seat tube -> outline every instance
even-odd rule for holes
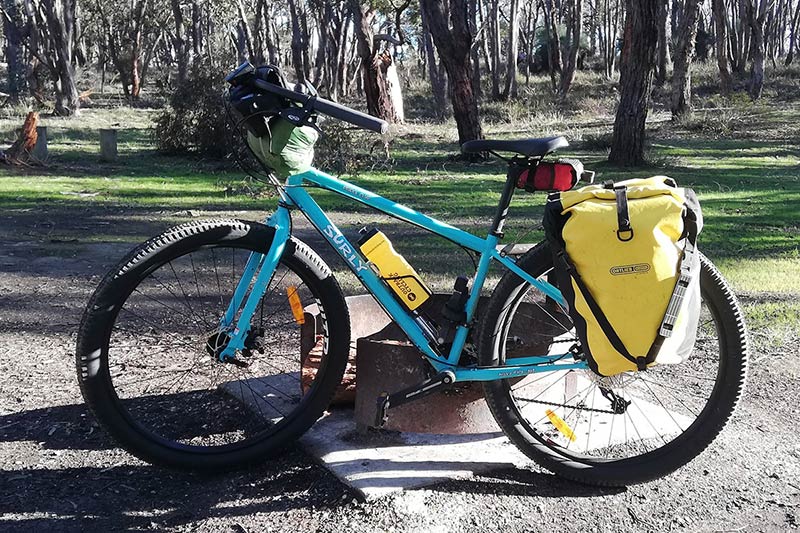
[[[490,234],[486,240],[484,251],[482,252],[473,282],[470,295],[465,305],[465,309],[467,321],[457,328],[451,347],[451,351],[448,355],[448,363],[457,364],[470,331],[475,325],[474,321],[483,286],[486,280],[489,270],[491,264],[492,252],[499,241],[498,237]]]
[[[509,206],[513,196],[516,185],[514,177],[512,174],[513,163],[510,163],[507,178],[503,189],[495,216],[490,229],[490,234],[502,240],[503,235],[503,229],[505,221],[508,215]]]

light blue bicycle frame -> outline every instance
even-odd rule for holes
[[[440,222],[412,209],[312,168],[305,172],[290,177],[281,193],[282,198],[277,211],[268,219],[267,224],[276,230],[273,240],[267,254],[252,253],[229,305],[221,321],[221,331],[232,331],[231,340],[220,355],[221,359],[232,357],[243,348],[252,316],[270,281],[291,235],[290,209],[299,209],[331,245],[368,290],[437,371],[449,370],[454,373],[456,381],[490,381],[540,372],[588,367],[585,361],[575,361],[570,353],[565,353],[514,357],[513,364],[491,367],[459,366],[459,360],[472,324],[480,295],[492,261],[498,262],[553,300],[563,305],[563,297],[558,289],[545,281],[534,278],[519,267],[515,260],[497,249],[499,238],[491,233],[483,239],[445,223]],[[458,326],[449,352],[445,355],[437,353],[419,325],[395,298],[386,284],[369,266],[357,250],[320,208],[306,190],[306,184],[323,188],[414,225],[480,254],[477,268],[466,307],[466,323]]]

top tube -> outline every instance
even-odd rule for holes
[[[334,177],[315,168],[311,168],[305,172],[289,177],[286,184],[290,187],[302,186],[304,182],[311,183],[363,204],[406,222],[436,234],[450,241],[479,253],[483,252],[485,245],[485,240],[446,223],[438,221],[411,208],[385,198],[372,192]]]

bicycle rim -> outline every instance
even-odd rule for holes
[[[211,245],[171,258],[147,274],[132,290],[118,312],[109,337],[107,355],[109,376],[120,412],[130,424],[152,440],[184,452],[207,453],[225,453],[252,446],[276,433],[302,411],[317,383],[316,377],[323,374],[326,362],[328,333],[324,310],[312,276],[285,259],[280,263],[252,318],[247,351],[236,355],[236,363],[219,361],[219,355],[232,333],[219,330],[220,320],[233,294],[251,250],[233,246]]]
[[[516,381],[508,380],[503,384],[519,423],[546,449],[564,460],[585,464],[639,461],[676,448],[684,438],[694,432],[714,407],[724,364],[724,339],[720,334],[720,318],[704,293],[697,341],[690,358],[681,364],[656,366],[644,372],[629,372],[611,377],[600,377],[588,369],[534,374]],[[496,345],[501,363],[512,362],[514,357],[532,353],[563,353],[578,341],[569,316],[527,284],[521,284],[506,304]]]

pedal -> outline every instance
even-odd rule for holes
[[[375,422],[375,427],[379,428],[383,426],[388,419],[388,409],[391,407],[396,407],[427,396],[455,382],[455,374],[451,371],[447,370],[441,372],[430,378],[416,385],[401,390],[392,394],[383,393],[376,399],[377,406]]]

